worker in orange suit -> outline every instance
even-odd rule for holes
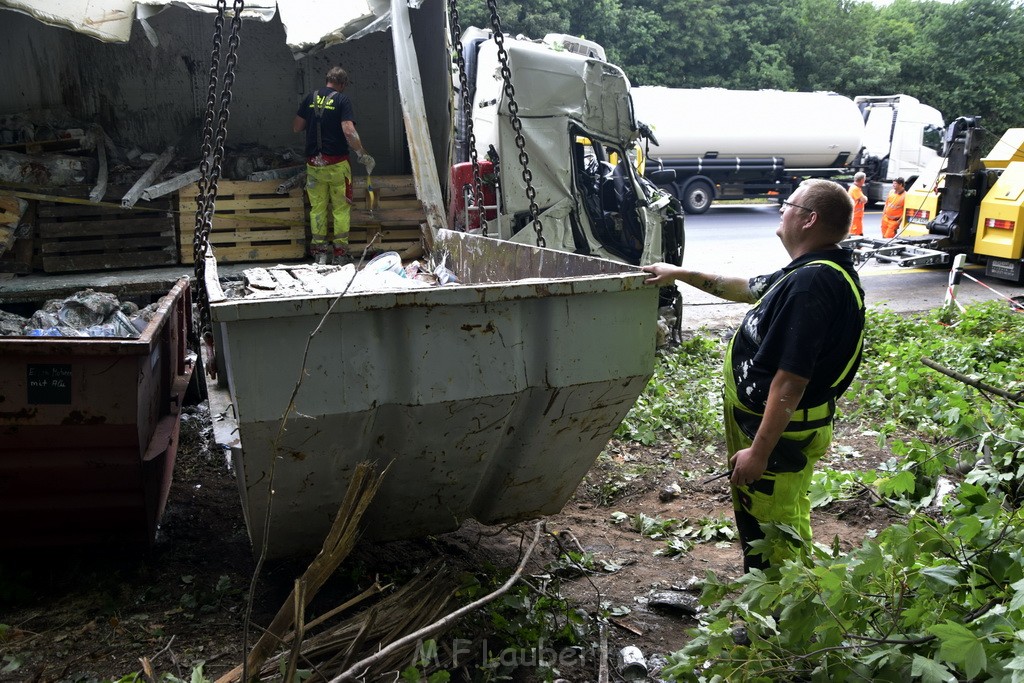
[[[867,175],[863,172],[857,172],[854,176],[853,182],[848,190],[854,204],[853,216],[849,236],[863,236],[863,220],[865,207],[867,203],[867,197],[863,190]]]
[[[881,231],[883,239],[889,239],[895,237],[898,229],[902,222],[904,212],[905,196],[905,180],[900,176],[894,180],[892,184],[893,188],[887,196],[881,223]]]

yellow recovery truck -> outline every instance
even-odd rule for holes
[[[942,158],[929,171],[922,174],[906,193],[903,222],[896,237],[888,240],[858,237],[845,240],[843,245],[853,249],[859,262],[870,259],[906,266],[950,264],[955,254],[967,254],[968,260],[986,264],[986,275],[1014,282],[1021,282],[1024,269],[1024,128],[1008,129],[987,155],[982,157],[979,151],[984,132],[976,117],[961,117],[951,123],[945,134]]]

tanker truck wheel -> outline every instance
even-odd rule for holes
[[[696,215],[705,213],[710,208],[714,195],[713,187],[706,181],[697,180],[686,186],[681,199],[684,210],[687,214],[691,214]]]

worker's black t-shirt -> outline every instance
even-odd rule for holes
[[[342,121],[352,121],[354,117],[351,101],[347,96],[328,87],[323,87],[305,97],[296,114],[306,120],[306,135],[305,156],[312,157],[319,153],[336,156],[343,156],[349,154],[349,148],[341,126]],[[318,145],[317,129],[318,123],[316,112],[318,101],[322,106],[322,112],[319,121],[322,146]]]
[[[826,264],[807,264],[812,261],[828,260],[834,262],[850,274],[863,299],[863,293],[849,250],[837,249],[803,255],[772,275],[751,278],[750,289],[762,300],[747,313],[734,339],[732,355],[733,372],[739,400],[750,410],[763,414],[771,382],[777,370],[781,369],[810,380],[798,408],[810,408],[839,397],[850,384],[860,362],[858,344],[864,324],[864,312],[859,306],[849,283],[839,271]],[[831,387],[841,375],[854,354],[859,355],[851,370],[835,388]]]

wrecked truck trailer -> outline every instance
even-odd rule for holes
[[[192,315],[189,280],[181,279],[158,302],[154,313],[136,338],[0,336],[0,519],[0,549],[100,543],[145,546],[153,541],[168,496],[178,443],[180,412],[196,360],[187,347]]]
[[[491,525],[559,512],[644,388],[653,371],[658,290],[643,284],[644,274],[624,264],[444,230],[439,233],[434,249],[443,250],[462,284],[412,291],[232,300],[223,295],[213,261],[208,262],[206,279],[217,346],[217,382],[208,386],[216,438],[230,453],[255,554],[265,549],[269,558],[314,553],[321,545],[358,463],[369,461],[388,472],[364,520],[366,537],[382,541],[453,531],[469,518]]]

